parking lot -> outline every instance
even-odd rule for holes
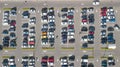
[[[118,67],[120,66],[119,61],[120,63],[119,50],[120,52],[119,45],[120,41],[118,40],[120,39],[119,35],[119,27],[118,29],[114,27],[116,23],[117,24],[120,25],[119,20],[120,9],[119,6],[120,1],[116,2],[116,1],[112,3],[109,1],[107,2],[102,0],[99,6],[94,6],[92,5],[92,1],[68,1],[70,2],[63,1],[65,2],[59,1],[61,2],[55,1],[54,2],[50,1],[33,2],[27,1],[26,3],[21,1],[22,2],[1,2],[0,5],[0,15],[1,15],[0,19],[1,23],[0,26],[0,30],[1,34],[0,35],[0,44],[4,45],[3,44],[4,41],[5,45],[4,49],[0,52],[0,63],[1,67],[3,66],[3,61],[4,59],[8,59],[8,65],[14,65],[14,67],[22,67],[26,65],[33,67],[41,67],[47,64],[48,67],[52,66],[57,67],[62,67],[60,66],[67,67],[68,64],[69,66],[70,67],[82,67],[86,61],[88,66],[91,62],[95,67],[102,67],[101,64],[104,59],[108,61],[108,57],[112,57],[115,61],[115,66],[110,66],[107,63],[107,67]],[[108,13],[111,14],[111,13],[107,11],[106,16],[105,13],[101,13],[101,8],[104,7],[113,7],[114,12],[112,13],[115,17],[115,21],[113,15],[108,15]],[[12,8],[15,7],[17,8],[15,16],[10,14],[10,15],[11,16],[7,17],[4,12],[7,11],[11,11],[11,7]],[[112,44],[115,44],[116,48],[110,49],[109,50],[107,46],[112,43]],[[85,10],[91,8],[89,7],[93,7],[93,10],[91,9],[84,14],[84,12],[82,15],[82,9],[85,8]],[[10,19],[10,24],[4,23],[4,20],[6,17]],[[101,44],[101,39],[105,37],[107,37],[108,42],[106,43],[104,40]],[[101,32],[102,30],[106,30],[106,35],[102,35]],[[108,31],[108,27],[110,27],[114,28],[114,31],[110,29],[110,31]],[[103,29],[104,28],[100,25],[105,25],[106,23],[107,27]],[[12,60],[10,60],[11,56],[14,56],[15,56],[15,62],[13,57],[12,58]],[[8,46],[8,44],[6,41],[7,41],[11,42],[12,39],[12,46],[10,42]],[[109,19],[105,19],[105,17],[109,17],[110,16],[111,16]],[[106,13],[106,8],[102,11]],[[70,61],[69,59],[72,55],[72,59]],[[82,30],[83,27],[87,28],[87,32],[85,28]],[[10,36],[10,40],[9,37],[3,38],[6,36]],[[108,35],[109,33],[113,33],[113,37],[112,34]],[[28,64],[22,64],[22,62],[26,63]],[[110,21],[111,17],[114,19],[111,20]],[[9,29],[12,28],[11,32]],[[9,30],[9,31],[6,32],[5,30]],[[41,9],[45,8],[43,11]],[[86,16],[88,20],[86,20]],[[14,32],[14,28],[16,29]],[[115,43],[113,42],[115,39]],[[75,59],[74,61],[74,57],[75,55]],[[65,9],[68,8],[68,10]],[[92,29],[95,28],[95,30]],[[91,28],[89,27],[92,26]],[[35,59],[35,64],[34,62]]]

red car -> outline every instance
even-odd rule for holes
[[[69,19],[73,19],[74,16],[72,15],[68,15],[67,18]]]
[[[101,12],[101,16],[107,16],[106,12]]]
[[[94,34],[94,32],[93,31],[89,31],[89,34]]]
[[[54,57],[49,57],[48,62],[54,62]]]
[[[68,25],[68,28],[74,28],[74,25]]]
[[[45,57],[42,57],[42,61],[40,62],[47,62],[48,61],[48,57],[47,56],[43,56]]]
[[[87,22],[87,19],[82,19],[82,22]]]
[[[16,21],[11,21],[10,24],[10,26],[15,26],[16,25]]]
[[[102,9],[101,7],[101,11],[106,12],[107,11],[107,7],[103,7]]]
[[[33,41],[29,41],[28,44],[33,45],[36,43]]]

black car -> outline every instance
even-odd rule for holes
[[[69,43],[75,43],[75,39],[73,38],[71,39],[69,39]]]
[[[70,67],[74,67],[74,63],[70,63],[69,65]]]
[[[12,15],[16,15],[17,13],[17,9],[18,8],[15,7],[11,8],[11,13]]]
[[[86,31],[84,32],[88,31],[87,27],[83,26],[81,29],[81,31]]]
[[[95,31],[95,27],[93,26],[89,26],[89,31]]]
[[[8,36],[6,36],[2,39],[5,40],[10,40],[10,37]]]
[[[89,20],[89,24],[94,24],[94,20],[95,21],[94,17],[90,17]]]
[[[28,28],[28,23],[24,23],[22,26],[22,28]]]
[[[3,50],[3,45],[0,45],[0,50]]]
[[[87,19],[87,15],[82,15],[82,19]]]
[[[3,33],[4,34],[8,34],[10,32],[7,30],[3,30],[2,34]]]
[[[82,48],[88,48],[88,43],[83,43],[82,46]]]
[[[41,12],[42,10],[42,13],[47,13],[48,8],[44,7],[46,8],[42,8]]]
[[[107,28],[107,25],[102,24],[101,27],[102,28]]]
[[[9,31],[12,32],[16,31],[16,27],[12,27],[14,28],[9,28]]]
[[[68,8],[64,7],[66,8],[62,8],[61,11],[62,12],[67,12],[68,10]]]
[[[87,67],[87,62],[81,62],[81,67]]]
[[[107,37],[103,37],[105,38],[101,38],[101,43],[103,44],[107,44]]]
[[[16,35],[13,31],[11,34],[10,32],[10,37],[13,38],[17,37],[16,36]]]
[[[89,62],[88,67],[94,67],[94,64],[92,63],[90,63]]]
[[[109,66],[114,66],[115,64],[115,59],[112,57],[108,57],[108,62]]]
[[[107,28],[108,31],[114,31],[114,28],[110,26],[110,27]]]
[[[13,47],[17,46],[16,40],[11,40],[10,42],[10,46]]]
[[[75,55],[71,55],[70,57],[69,55],[69,61],[74,61],[75,59]]]
[[[6,40],[4,41],[3,42],[3,47],[8,47],[9,46],[9,42],[10,41]]]
[[[3,66],[8,66],[8,61],[9,63],[8,59],[3,59],[3,63],[2,61]]]

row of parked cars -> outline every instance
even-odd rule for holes
[[[34,9],[33,12],[31,12],[32,10],[23,11],[22,16],[23,14],[23,19],[28,19],[26,23],[26,21],[23,21],[22,27],[23,39],[23,43],[22,47],[25,48],[34,48],[35,46],[36,41],[35,43],[36,39],[35,38],[36,30],[35,32],[36,21],[36,17],[31,15],[35,12],[35,8],[32,9]]]
[[[74,67],[75,55],[69,55],[71,56],[66,56],[60,57],[61,67]]]
[[[41,39],[41,43],[42,45],[46,45],[53,46],[55,42],[55,33],[54,33],[56,28],[55,19],[54,8],[53,7],[49,8],[43,7],[45,8],[42,8],[41,12],[42,10],[41,17],[42,19],[41,20],[42,24],[43,22],[41,30],[42,32]]]
[[[49,67],[54,67],[54,56],[43,56],[41,59],[41,67],[46,67],[51,66]]]
[[[109,55],[108,58],[101,61],[101,65],[102,67],[115,66],[115,62],[116,62],[113,56],[114,55]]]
[[[81,12],[81,16],[82,20],[81,25],[82,25],[81,32],[86,33],[88,34],[86,34],[81,37],[81,41],[83,42],[82,47],[83,48],[87,48],[88,46],[88,44],[93,44],[94,42],[94,35],[95,31],[94,22],[95,21],[94,16],[94,8],[92,7],[88,7],[90,8],[83,7],[85,8],[82,8]]]
[[[82,7],[81,15],[82,21],[80,22],[82,26],[83,25],[90,24],[94,24],[94,20],[95,22],[93,11],[94,13],[94,8],[93,7],[89,7],[89,8],[84,7],[83,9]]]
[[[7,58],[4,58],[2,62],[2,67],[17,67],[16,64],[15,60],[15,56],[11,56]]]
[[[65,44],[68,43],[66,42],[73,43],[75,42],[75,37],[74,36],[75,32],[74,25],[74,8],[62,8],[61,11],[61,21],[62,19],[61,24],[62,28],[61,31],[61,40],[62,42],[60,43]]]
[[[118,28],[119,29],[119,26],[117,24],[114,24],[116,20],[115,18],[114,10],[113,7],[103,7],[101,8],[101,27],[102,27],[101,33],[100,34],[101,34],[101,42],[102,44],[110,44],[108,45],[108,48],[110,48],[110,49],[115,49],[116,48],[116,45],[115,46],[114,29]],[[113,23],[113,26],[107,26],[107,25],[110,22]],[[114,27],[113,26],[114,26]]]
[[[81,58],[81,67],[94,67],[94,64],[93,63],[89,63],[88,59],[88,55],[83,55]]]
[[[22,58],[22,63],[23,67],[35,67],[35,57],[33,56],[25,56],[23,57]]]
[[[2,23],[5,28],[4,27],[2,32],[3,36],[3,42],[2,40],[3,47],[12,47],[13,48],[17,46],[16,39],[17,38],[16,35],[16,20],[9,18],[15,16],[16,17],[17,12],[16,14],[17,8],[15,7],[11,8],[9,9],[11,10],[5,10],[3,14],[3,22]]]

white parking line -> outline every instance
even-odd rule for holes
[[[5,52],[8,52],[8,50],[5,50]]]
[[[115,12],[117,13],[119,11],[116,10]]]
[[[47,52],[45,49],[43,52]]]
[[[84,5],[84,3],[81,3],[81,5]]]
[[[20,13],[20,11],[17,12]]]
[[[75,11],[78,13],[78,10]]]
[[[98,62],[100,60],[97,59],[96,61]]]
[[[95,11],[98,12],[98,10]]]
[[[119,62],[118,58],[117,61],[118,62]]]
[[[57,13],[59,13],[59,10],[57,10]]]
[[[77,58],[77,63],[79,61]]]
[[[84,50],[83,52],[86,53],[84,52],[88,52]]]
[[[18,60],[19,62],[19,59]]]
[[[39,14],[39,9],[38,12]]]
[[[59,61],[59,59],[56,60]]]
[[[29,54],[29,56],[33,56],[33,54]]]
[[[9,4],[6,3],[3,5],[7,6]]]

